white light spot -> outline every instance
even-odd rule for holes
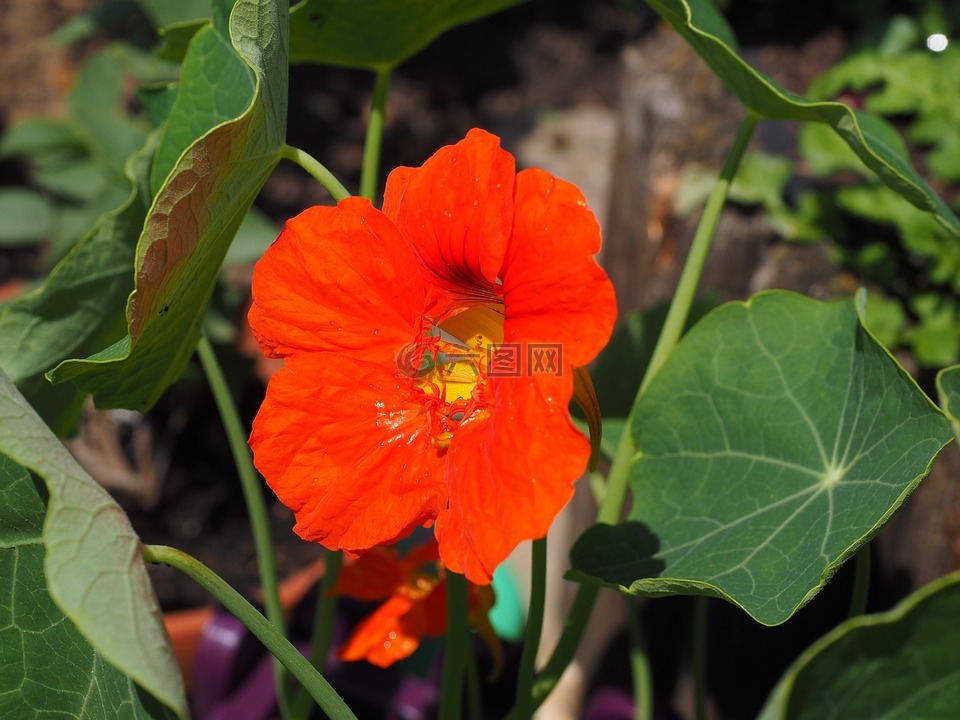
[[[843,477],[845,473],[845,469],[843,467],[835,466],[831,466],[825,469],[822,479],[822,484],[827,487],[832,487],[837,485]]]
[[[475,206],[478,206],[479,202],[476,198],[473,202],[474,207]]]
[[[935,33],[927,37],[926,44],[928,49],[934,52],[941,52],[945,50],[950,42],[947,36],[941,33]]]

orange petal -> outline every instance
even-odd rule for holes
[[[405,618],[418,601],[404,595],[395,595],[382,604],[373,614],[363,620],[355,629],[344,645],[338,651],[340,658],[346,661],[365,660],[380,667],[388,667],[398,660],[408,657],[418,646],[423,633],[412,621]]]
[[[386,184],[383,209],[404,235],[415,245],[428,274],[430,309],[433,316],[444,315],[456,298],[493,299],[497,297],[497,282],[513,220],[513,194],[516,175],[514,158],[501,148],[497,137],[475,128],[460,143],[442,148],[419,168],[399,168],[391,173]]]
[[[277,241],[270,247],[255,267],[252,286],[253,302],[247,318],[265,354],[275,357],[306,351],[348,352],[368,360],[388,364],[394,362],[398,350],[419,336],[424,305],[424,290],[414,250],[386,217],[361,198],[347,198],[336,207],[313,207],[287,222]]]
[[[348,559],[344,562],[332,591],[333,595],[343,595],[369,601],[387,599],[398,587],[408,581],[409,571],[405,563],[398,559],[396,551],[392,548],[377,546],[364,553],[357,559]]]
[[[417,525],[431,521],[446,503],[446,492],[441,478],[442,462],[428,437],[429,419],[423,405],[410,398],[412,381],[390,367],[326,353],[305,353],[287,357],[286,366],[273,377],[249,438],[256,465],[280,500],[295,512],[297,523],[294,529],[302,538],[354,553],[391,542],[409,533]]]
[[[590,454],[589,442],[571,424],[568,408],[573,389],[573,375],[568,372],[558,376],[543,374],[513,378],[491,378],[494,397],[493,413],[486,419],[468,418],[457,430],[448,452],[445,477],[450,496],[449,507],[438,515],[436,530],[442,560],[447,567],[477,584],[489,584],[495,569],[521,541],[544,536],[553,520],[572,495],[574,481],[582,474]]]
[[[612,331],[617,312],[613,285],[592,256],[600,250],[600,229],[582,194],[576,187],[541,170],[529,169],[518,173],[514,225],[502,272],[505,309],[504,335],[506,343],[560,343],[565,366],[579,367],[588,364],[606,344]]]

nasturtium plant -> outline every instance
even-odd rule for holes
[[[633,508],[624,524],[587,530],[572,551],[573,578],[592,579],[642,595],[701,594],[720,596],[741,606],[757,620],[770,625],[783,622],[813,597],[845,560],[874,535],[916,487],[951,434],[943,416],[889,354],[864,329],[852,302],[823,303],[794,294],[770,292],[716,309],[689,332],[639,399],[631,420],[636,454],[632,461]]]
[[[49,273],[27,292],[19,277],[0,292],[0,717],[187,718],[188,701],[144,563],[176,566],[212,594],[273,654],[273,684],[242,678],[232,704],[252,699],[284,720],[307,720],[316,705],[333,720],[356,720],[347,675],[362,660],[387,672],[416,664],[443,641],[442,679],[416,700],[442,720],[483,715],[481,698],[495,687],[481,679],[470,628],[481,634],[492,670],[517,678],[510,720],[529,718],[567,672],[601,585],[635,596],[697,595],[693,665],[703,668],[708,596],[742,608],[739,619],[773,625],[789,621],[856,554],[851,620],[811,645],[770,694],[762,719],[846,716],[952,717],[956,704],[958,576],[942,578],[886,614],[867,616],[869,542],[914,492],[960,424],[960,365],[937,376],[940,410],[889,351],[896,344],[912,348],[911,366],[951,364],[960,352],[957,303],[960,219],[909,161],[918,155],[882,117],[831,100],[848,88],[870,95],[868,110],[909,115],[908,130],[937,180],[954,179],[952,77],[910,79],[956,58],[907,53],[903,22],[892,29],[877,52],[843,64],[805,99],[784,90],[743,61],[731,28],[709,0],[649,0],[747,109],[721,172],[687,169],[671,212],[701,216],[673,299],[617,319],[615,292],[599,262],[601,226],[579,188],[545,169],[516,167],[509,141],[479,127],[388,175],[379,193],[391,74],[443,32],[519,4],[519,0],[209,0],[117,0],[88,12],[53,37],[63,43],[135,22],[138,37],[110,43],[81,66],[64,117],[17,121],[0,137],[0,157],[22,161],[29,188],[0,188],[0,252],[45,249]],[[206,566],[176,548],[141,543],[125,514],[59,441],[96,416],[88,403],[147,412],[185,371],[195,351],[221,414],[246,504],[262,587],[263,614]],[[883,221],[900,236],[899,257],[879,237],[859,236],[838,252],[847,267],[896,292],[823,302],[772,290],[721,306],[696,291],[725,202],[762,205],[779,237],[807,242],[840,235],[847,216]],[[323,64],[366,71],[372,89],[356,197],[321,162],[287,143],[289,64]],[[324,586],[314,593],[309,658],[290,641],[264,487],[290,508],[300,538],[325,547]],[[563,632],[544,667],[535,667],[552,569],[545,538],[576,483],[588,483],[600,510],[573,546],[569,578],[579,583]],[[530,539],[530,602],[521,657],[502,652],[489,614],[495,598],[516,597],[506,565],[513,547]],[[281,159],[298,163],[333,199],[289,218],[263,217],[252,205]],[[213,342],[261,348],[266,395],[249,429],[237,409]],[[800,161],[745,151],[761,119],[801,122]],[[652,717],[649,649],[631,633],[636,717]],[[378,603],[333,648],[338,596]],[[796,194],[790,184],[803,172],[818,182]],[[706,687],[699,672],[694,704],[704,708]],[[571,399],[588,420],[574,420]],[[493,37],[484,52],[503,51]]]
[[[66,360],[48,375],[54,383],[72,380],[101,405],[148,409],[182,372],[201,332],[203,315],[227,249],[252,202],[280,157],[284,144],[286,112],[286,12],[286,2],[263,4],[242,0],[234,6],[223,0],[216,3],[212,29],[195,36],[184,62],[185,71],[203,73],[243,93],[247,105],[239,115],[216,124],[187,147],[163,183],[146,218],[136,253],[136,287],[127,304],[128,333],[109,347],[85,359]],[[197,101],[204,109],[224,92],[193,77],[188,85],[202,95]],[[232,72],[217,75],[221,66],[235,67],[238,59],[248,65],[257,82],[236,87],[236,75]],[[217,119],[185,111],[187,120],[203,128]],[[165,138],[168,147],[176,148],[183,140]],[[170,115],[179,116],[176,101]]]

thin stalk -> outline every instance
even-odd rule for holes
[[[328,653],[332,638],[338,598],[327,593],[336,583],[342,564],[342,552],[327,551],[325,558],[324,577],[319,589],[313,624],[310,659],[311,664],[322,674],[326,672]],[[305,720],[310,717],[313,707],[311,696],[302,690],[294,699],[291,713],[293,720]]]
[[[866,610],[871,570],[870,544],[865,544],[858,552],[856,556],[855,576],[849,611],[849,617],[855,617],[864,614]]]
[[[634,406],[678,342],[689,314],[729,189],[759,118],[749,113],[739,128],[717,182],[707,202],[697,228],[674,296],[649,364],[645,372]],[[560,639],[551,657],[534,684],[534,700],[537,707],[551,691],[576,652],[599,589],[592,585],[582,584],[579,588]],[[633,410],[630,411],[609,473],[605,494],[598,513],[598,523],[613,524],[619,522],[626,496],[632,459],[636,452],[632,430]]]
[[[232,587],[200,561],[177,549],[165,546],[141,545],[144,561],[150,563],[162,563],[182,571],[214,596],[223,606],[243,623],[307,690],[331,720],[356,720],[356,716],[324,678],[296,648],[291,644],[280,630],[260,613]]]
[[[483,720],[483,714],[482,691],[478,666],[477,657],[475,652],[469,652],[467,655],[467,666],[466,670],[467,692],[469,716],[472,720]]]
[[[638,397],[643,394],[646,388],[661,368],[681,337],[710,251],[720,217],[729,193],[730,186],[736,174],[745,151],[758,122],[759,117],[748,114],[739,128],[718,179],[708,199],[699,222],[673,298],[639,390]]]
[[[267,617],[282,635],[286,632],[283,609],[279,599],[277,570],[268,514],[258,474],[254,468],[253,461],[241,420],[225,377],[215,353],[206,335],[201,335],[196,349],[212,392],[225,429],[237,469],[251,525]],[[289,678],[278,661],[274,665],[281,717],[289,718],[290,696]]]
[[[582,584],[578,589],[557,645],[547,663],[538,675],[533,685],[532,695],[535,709],[540,706],[556,685],[566,668],[573,658],[583,634],[600,587],[593,585]]]
[[[695,597],[693,634],[694,696],[695,720],[706,720],[706,676],[707,664],[706,660],[707,648],[708,614],[708,599],[705,595]]]
[[[468,612],[468,590],[465,576],[448,571],[446,576],[447,588],[447,605],[448,625],[444,651],[439,716],[439,720],[461,720],[461,711],[463,680],[469,641]]]
[[[385,123],[386,100],[388,94],[390,79],[390,69],[381,68],[376,71],[370,115],[366,133],[361,173],[360,190],[360,195],[372,201],[377,190],[383,134]]]
[[[630,598],[626,596],[630,644],[630,661],[633,689],[636,720],[653,720],[653,700],[651,666],[646,646],[646,640],[638,605]]]
[[[519,667],[515,707],[512,716],[520,720],[527,720],[532,717],[534,706],[532,692],[535,670],[535,662],[540,641],[544,616],[546,587],[547,548],[545,537],[533,541],[531,551],[531,585],[525,637]]]
[[[303,150],[285,144],[281,149],[280,156],[295,163],[307,172],[323,186],[337,202],[352,195],[327,168]]]

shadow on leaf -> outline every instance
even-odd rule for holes
[[[572,568],[568,575],[569,579],[600,581],[629,588],[636,580],[659,577],[666,566],[664,560],[656,557],[660,547],[660,540],[644,522],[628,521],[617,525],[597,524],[583,533],[571,549],[570,556]]]

